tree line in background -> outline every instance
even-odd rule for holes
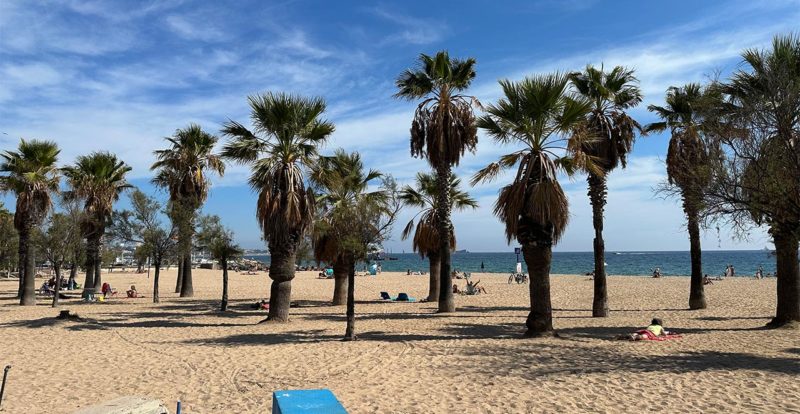
[[[251,166],[248,184],[257,195],[256,216],[271,255],[269,322],[287,322],[297,257],[309,255],[334,267],[333,305],[347,304],[347,339],[354,339],[354,267],[388,237],[402,205],[420,210],[402,230],[403,240],[411,236],[414,250],[430,260],[429,300],[438,302],[438,312],[454,312],[450,255],[457,243],[450,212],[478,206],[452,171],[466,152],[475,152],[480,129],[496,143],[514,149],[473,174],[471,185],[505,179],[493,210],[504,225],[507,240],[519,242],[531,276],[527,336],[550,335],[553,331],[549,278],[552,249],[564,233],[569,219],[568,201],[558,178],[586,173],[593,218],[594,282],[593,317],[610,315],[604,261],[603,219],[609,173],[625,165],[637,136],[668,130],[671,134],[666,161],[668,179],[663,189],[681,199],[687,222],[691,255],[690,309],[705,309],[700,238],[701,226],[721,220],[743,233],[754,226],[767,226],[776,248],[778,306],[771,327],[800,322],[800,272],[797,259],[800,234],[800,37],[791,35],[776,36],[770,49],[743,51],[744,65],[728,78],[668,88],[664,105],[648,106],[661,120],[644,126],[627,113],[644,99],[633,70],[618,66],[608,70],[589,65],[582,71],[531,75],[519,81],[499,80],[503,96],[495,102],[483,104],[467,92],[476,75],[474,59],[451,58],[447,52],[419,56],[416,66],[398,75],[396,98],[418,102],[410,129],[411,156],[425,158],[433,171],[418,173],[414,186],[398,187],[390,175],[365,168],[359,154],[339,149],[327,157],[318,152],[334,131],[334,124],[324,119],[325,100],[271,92],[249,97],[251,128],[231,119],[220,131],[228,139],[218,154],[213,151],[219,139],[193,124],[166,139],[169,147],[155,152],[153,183],[170,194],[165,208],[137,189],[131,193],[132,210],[113,212],[113,204],[129,186],[125,177],[131,169],[111,153],[101,152],[79,157],[73,166],[57,168],[58,147],[52,141],[22,140],[17,151],[2,153],[0,186],[18,197],[14,214],[0,208],[0,226],[7,231],[0,238],[0,267],[20,270],[20,304],[35,304],[34,249],[38,245],[57,272],[67,263],[73,280],[79,264],[85,268],[85,292],[101,287],[102,247],[114,239],[138,244],[136,256],[155,264],[154,302],[158,302],[158,277],[162,264],[178,263],[176,293],[185,298],[193,295],[191,252],[197,246],[210,251],[223,267],[223,311],[227,305],[227,263],[242,253],[218,218],[198,215],[209,193],[211,175],[224,175],[226,161]],[[62,212],[52,213],[52,199],[59,193],[60,177],[66,178]]]

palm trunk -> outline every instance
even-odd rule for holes
[[[430,273],[429,280],[429,293],[427,301],[432,302],[438,301],[440,293],[440,270],[441,272],[440,260],[438,252],[433,253],[428,255],[429,261],[429,269]],[[452,289],[449,286],[448,289]]]
[[[771,327],[780,327],[788,324],[800,322],[800,265],[798,261],[798,237],[790,231],[773,230],[773,238],[776,251],[777,271],[777,304],[775,317],[767,324]]]
[[[86,276],[83,287],[84,294],[96,292],[94,280],[95,274],[95,266],[96,252],[99,247],[97,242],[93,236],[87,237],[86,256]]]
[[[437,186],[438,190],[436,208],[440,246],[439,252],[440,258],[440,283],[438,313],[455,312],[455,307],[454,298],[452,290],[450,235],[452,231],[452,224],[450,220],[450,204],[449,181],[451,167],[445,162],[440,162],[436,169],[437,175]]]
[[[334,291],[332,303],[333,306],[345,305],[347,301],[349,269],[350,265],[342,254],[333,262],[334,284]]]
[[[23,229],[18,231],[18,290],[16,298],[22,299],[24,289],[25,271],[27,260],[29,237],[27,230]]]
[[[160,303],[159,290],[159,280],[161,264],[161,259],[154,259],[154,264],[153,262],[154,267],[153,294],[153,303]]]
[[[522,249],[524,258],[530,274],[530,283],[529,288],[531,305],[530,312],[526,321],[527,330],[524,336],[533,337],[552,335],[553,331],[551,298],[550,291],[550,270],[552,255],[552,246],[548,243],[534,243],[523,244]]]
[[[62,285],[61,284],[61,270],[60,263],[53,261],[53,267],[55,274],[56,281],[55,286],[55,290],[52,303],[52,307],[55,308],[59,306],[59,298]]]
[[[189,254],[184,254],[183,276],[182,285],[180,291],[180,297],[193,297],[192,269],[191,255],[189,251]]]
[[[189,212],[183,219],[184,221],[181,227],[179,236],[182,249],[183,259],[183,271],[181,283],[180,297],[193,297],[192,268],[192,244],[194,223],[193,222],[194,211],[186,207],[186,211]]]
[[[228,306],[228,283],[229,279],[228,272],[228,263],[226,259],[222,259],[221,263],[223,274],[223,287],[221,305],[221,311],[226,311]]]
[[[705,309],[707,304],[704,292],[701,251],[699,216],[694,198],[690,199],[684,198],[684,210],[687,216],[687,224],[690,241],[691,269],[689,308],[693,310],[698,309]]]
[[[26,223],[26,229],[20,233],[20,241],[21,251],[24,250],[24,253],[20,255],[20,263],[24,263],[24,272],[20,273],[21,282],[20,299],[20,304],[24,306],[32,306],[36,304],[35,272],[34,247],[30,237],[32,226]]]
[[[601,177],[594,174],[590,173],[587,178],[589,189],[588,193],[592,207],[593,219],[593,224],[595,235],[593,243],[594,259],[594,288],[593,309],[592,313],[593,317],[605,317],[609,316],[609,308],[607,294],[607,280],[605,270],[605,261],[604,257],[605,249],[603,237],[603,223],[604,207],[606,203],[607,186],[605,177]]]
[[[291,247],[275,249],[270,245],[271,260],[269,276],[272,280],[270,292],[270,307],[267,320],[271,322],[288,322],[291,299],[291,281],[295,275],[295,249]]]
[[[94,274],[94,287],[95,291],[100,291],[102,288],[102,280],[101,273],[102,259],[100,245],[100,241],[98,238],[98,248],[95,254],[94,269],[95,273]]]
[[[183,256],[179,255],[177,259],[177,277],[176,284],[175,293],[180,293],[181,291],[182,284],[183,280]]]
[[[354,329],[355,319],[355,311],[354,307],[355,303],[354,298],[355,270],[355,261],[353,257],[347,258],[348,267],[347,308],[346,315],[347,321],[346,326],[346,330],[344,338],[345,341],[351,341],[356,340],[356,337]]]

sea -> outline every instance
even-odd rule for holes
[[[690,253],[686,251],[607,251],[605,257],[607,275],[651,275],[657,266],[664,276],[688,276],[691,272]],[[732,251],[714,250],[702,252],[703,273],[713,276],[724,274],[727,265],[733,265],[737,276],[752,277],[760,265],[765,275],[775,273],[775,257],[773,252],[766,250],[738,250]],[[463,272],[512,273],[516,267],[517,257],[513,252],[504,253],[474,252],[456,252],[451,255],[452,268]],[[593,270],[593,252],[554,252],[551,268],[551,274],[585,274]],[[383,271],[404,272],[409,271],[428,271],[428,259],[421,259],[419,255],[408,253],[388,253],[380,263]],[[245,255],[246,258],[269,263],[269,255]],[[523,271],[528,272],[521,254],[518,259],[522,262]]]

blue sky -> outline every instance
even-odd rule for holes
[[[404,184],[427,164],[409,156],[408,131],[415,104],[392,99],[394,78],[413,63],[418,54],[447,49],[452,56],[475,56],[478,75],[470,92],[486,103],[498,99],[497,80],[557,70],[579,70],[587,64],[625,65],[636,69],[646,101],[631,113],[643,124],[654,120],[645,105],[660,102],[666,87],[726,74],[739,67],[741,49],[766,46],[774,34],[800,30],[800,1],[673,1],[667,2],[568,0],[486,2],[466,1],[457,3],[410,1],[393,2],[261,1],[213,2],[191,1],[4,1],[0,2],[0,149],[11,149],[21,137],[54,139],[62,148],[62,163],[72,162],[75,156],[97,150],[111,150],[133,166],[132,183],[164,200],[165,196],[148,184],[153,149],[164,147],[163,137],[194,121],[215,134],[226,119],[248,121],[247,95],[271,90],[323,96],[329,104],[327,118],[336,124],[337,131],[323,152],[329,153],[339,147],[362,152],[368,165],[393,175]],[[638,140],[627,169],[611,173],[605,228],[607,250],[688,250],[681,209],[675,200],[663,200],[653,195],[653,187],[663,180],[667,135],[654,135]],[[232,165],[223,179],[216,179],[204,212],[220,215],[245,248],[263,247],[255,217],[255,196],[245,184],[247,168]],[[504,251],[508,249],[500,223],[490,213],[499,187],[511,178],[506,177],[471,190],[482,206],[478,210],[454,215],[460,247],[475,251]],[[563,181],[571,203],[571,223],[557,251],[589,251],[592,247],[591,215],[584,176]],[[764,233],[755,229],[746,241],[734,240],[725,228],[706,231],[703,241],[705,249],[763,248],[767,243]],[[466,177],[507,150],[482,137],[476,154],[468,154],[456,172]],[[410,244],[395,237],[385,245],[394,251],[410,250]],[[408,211],[399,219],[396,235],[413,212]]]

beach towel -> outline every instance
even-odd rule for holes
[[[681,338],[681,334],[670,333],[666,335],[661,336],[657,336],[648,330],[644,329],[636,332],[636,333],[645,338],[643,340],[663,341],[665,340]]]

